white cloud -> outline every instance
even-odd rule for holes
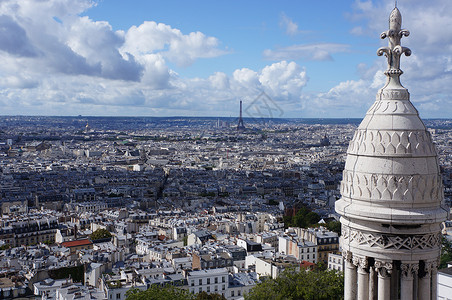
[[[329,61],[333,60],[331,54],[336,53],[345,52],[349,51],[349,45],[344,44],[330,43],[318,43],[316,44],[312,44],[294,45],[286,47],[278,48],[274,50],[268,49],[264,50],[263,55],[265,59],[274,60],[297,60],[302,59],[316,61]]]
[[[172,28],[171,26],[160,23],[152,22],[148,21],[137,27],[133,25],[127,32],[125,38],[125,43],[121,51],[128,52],[138,56],[156,51],[159,51],[164,57],[180,66],[190,66],[197,58],[208,58],[215,57],[226,54],[227,52],[218,48],[219,42],[217,38],[213,37],[209,37],[200,32],[192,32],[187,35],[182,34],[180,30]]]
[[[375,98],[375,91],[384,84],[385,77],[382,73],[386,63],[384,58],[376,57],[373,64],[358,64],[359,79],[342,82],[322,93],[304,92],[309,79],[305,69],[294,61],[300,59],[316,61],[332,60],[335,53],[352,51],[349,45],[333,43],[304,44],[265,50],[262,56],[275,62],[260,68],[238,68],[230,74],[218,71],[204,78],[183,78],[168,65],[189,66],[199,59],[217,57],[228,53],[217,38],[208,36],[201,32],[183,33],[178,29],[165,24],[148,21],[124,31],[115,31],[108,22],[92,20],[82,14],[95,3],[89,0],[1,0],[0,6],[0,94],[2,113],[45,114],[156,115],[236,115],[239,98],[249,104],[263,91],[284,110],[286,116],[321,117],[362,117]],[[437,0],[433,3],[417,0],[399,5],[404,19],[404,26],[411,30],[411,36],[403,39],[403,44],[412,48],[413,56],[402,59],[402,81],[410,90],[414,102],[426,117],[450,117],[452,86],[452,31],[444,30],[452,26],[452,17],[447,12],[452,11],[452,1]],[[391,0],[376,4],[372,1],[358,2],[350,19],[359,23],[352,32],[363,34],[373,34],[377,48],[379,33],[386,30],[388,16],[393,4]],[[300,29],[291,19],[280,17],[288,34],[300,33]]]
[[[293,36],[301,32],[298,27],[298,26],[299,25],[292,21],[292,19],[288,17],[285,13],[281,13],[280,18],[280,24],[279,22],[280,27],[284,29],[287,35]]]
[[[402,84],[410,90],[411,100],[418,109],[422,117],[428,118],[437,117],[449,118],[452,114],[452,84],[452,72],[450,71],[452,58],[452,31],[444,29],[452,27],[452,17],[449,13],[452,9],[452,2],[448,0],[438,0],[426,1],[417,0],[399,3],[398,7],[402,14],[403,20],[402,27],[410,30],[411,36],[402,38],[402,45],[410,47],[414,54],[409,57],[402,56],[401,69],[405,72],[401,77]],[[369,66],[362,64],[358,65],[359,80],[341,82],[327,93],[319,93],[303,99],[308,103],[307,107],[318,107],[326,116],[339,117],[346,115],[357,117],[362,117],[374,100],[375,92],[383,86],[386,80],[383,72],[387,67],[386,58],[376,57],[374,63]],[[355,4],[354,11],[349,17],[352,22],[361,22],[362,24],[353,28],[351,33],[372,35],[375,39],[375,50],[380,46],[377,41],[381,32],[387,30],[387,24],[389,15],[394,6],[394,1],[377,2],[357,0]]]
[[[0,66],[0,93],[5,104],[3,113],[61,114],[74,113],[102,114],[127,113],[122,109],[116,109],[123,106],[142,107],[137,111],[142,114],[148,112],[154,113],[156,108],[173,107],[189,102],[177,98],[181,91],[188,89],[187,83],[168,67],[167,61],[183,66],[188,66],[198,59],[215,57],[228,52],[219,48],[219,40],[199,32],[185,34],[169,25],[145,22],[126,31],[114,31],[107,21],[94,21],[82,14],[96,3],[90,0],[2,0],[0,4],[0,58],[3,62]],[[227,75],[221,72],[212,75],[210,89],[229,89]]]

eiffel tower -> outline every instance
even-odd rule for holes
[[[237,131],[242,131],[246,129],[244,125],[243,119],[242,116],[242,101],[240,101],[240,113],[237,127]]]

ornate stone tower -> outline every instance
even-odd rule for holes
[[[436,276],[441,244],[440,224],[447,218],[447,210],[442,207],[443,197],[442,184],[436,151],[430,135],[411,102],[409,92],[400,84],[400,58],[403,53],[408,57],[411,53],[410,49],[400,46],[401,37],[409,35],[409,31],[401,28],[402,17],[397,7],[390,14],[388,31],[381,33],[381,39],[388,38],[389,46],[378,49],[377,54],[386,56],[388,63],[386,85],[378,91],[375,102],[371,107],[356,131],[347,151],[347,157],[341,185],[341,199],[336,202],[336,211],[341,215],[342,233],[340,241],[345,261],[345,299],[416,299],[423,300],[436,299]]]

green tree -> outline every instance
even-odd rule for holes
[[[259,284],[251,290],[249,294],[245,295],[245,300],[256,300],[269,299],[274,300],[293,299],[302,300],[343,299],[344,287],[343,273],[332,270],[325,270],[315,269],[310,271],[304,270],[299,271],[291,270],[286,270],[275,279],[269,279]]]
[[[447,267],[447,263],[451,261],[452,261],[452,242],[451,242],[447,239],[444,237],[442,237],[442,243],[440,260],[440,264],[439,268],[443,268]]]
[[[341,235],[341,223],[338,221],[331,221],[326,224],[327,229],[336,233],[340,235]]]
[[[92,240],[96,240],[110,238],[112,237],[111,233],[107,230],[105,229],[99,228],[90,235],[90,239]]]
[[[137,289],[132,289],[126,292],[126,300],[196,300],[195,295],[190,293],[186,290],[180,289],[173,286],[167,286],[163,287],[156,285],[152,285],[150,288],[144,291]]]
[[[0,246],[0,252],[2,250],[6,250],[10,248],[11,246],[8,244],[4,244]]]
[[[288,216],[284,216],[283,220],[286,228],[289,227],[300,227],[305,228],[317,225],[321,218],[320,217],[317,213],[313,212],[308,208],[304,206],[302,206],[297,212],[294,217]]]
[[[199,293],[197,293],[195,299],[198,300],[226,300],[226,298],[222,295],[215,293],[210,294],[204,291]]]

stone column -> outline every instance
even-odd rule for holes
[[[432,280],[432,287],[431,298],[432,300],[436,300],[437,298],[437,277],[438,267],[438,263],[439,262],[436,261],[432,262],[432,274],[431,272]]]
[[[426,261],[424,267],[424,276],[421,278],[419,278],[419,297],[417,298],[421,299],[430,300],[431,298],[431,280],[432,268],[433,262],[430,261]]]
[[[349,251],[343,251],[343,255],[345,263],[344,278],[345,283],[344,290],[344,300],[356,300],[357,292],[357,271],[355,265],[353,264],[352,257],[352,253]]]
[[[398,268],[397,269],[396,265],[393,265],[393,269],[391,275],[391,299],[398,299],[399,297],[399,278],[400,276]]]
[[[392,262],[382,261],[377,260],[376,262],[375,260],[375,269],[377,270],[378,274],[378,300],[386,300],[390,299],[391,293],[391,275],[392,269],[393,267]]]
[[[357,273],[358,281],[357,279],[358,285],[358,300],[367,300],[369,295],[369,274],[367,270],[368,268],[368,262],[366,257],[362,257],[354,256],[353,258],[353,262],[355,266],[357,266],[358,271]]]
[[[419,269],[419,264],[416,262],[402,262],[401,267],[400,265],[401,273],[401,288],[400,299],[403,300],[413,300],[414,292],[413,293],[414,287],[414,278],[417,273]]]
[[[375,270],[373,266],[369,268],[369,295],[368,299],[371,300],[377,300],[377,273]]]

